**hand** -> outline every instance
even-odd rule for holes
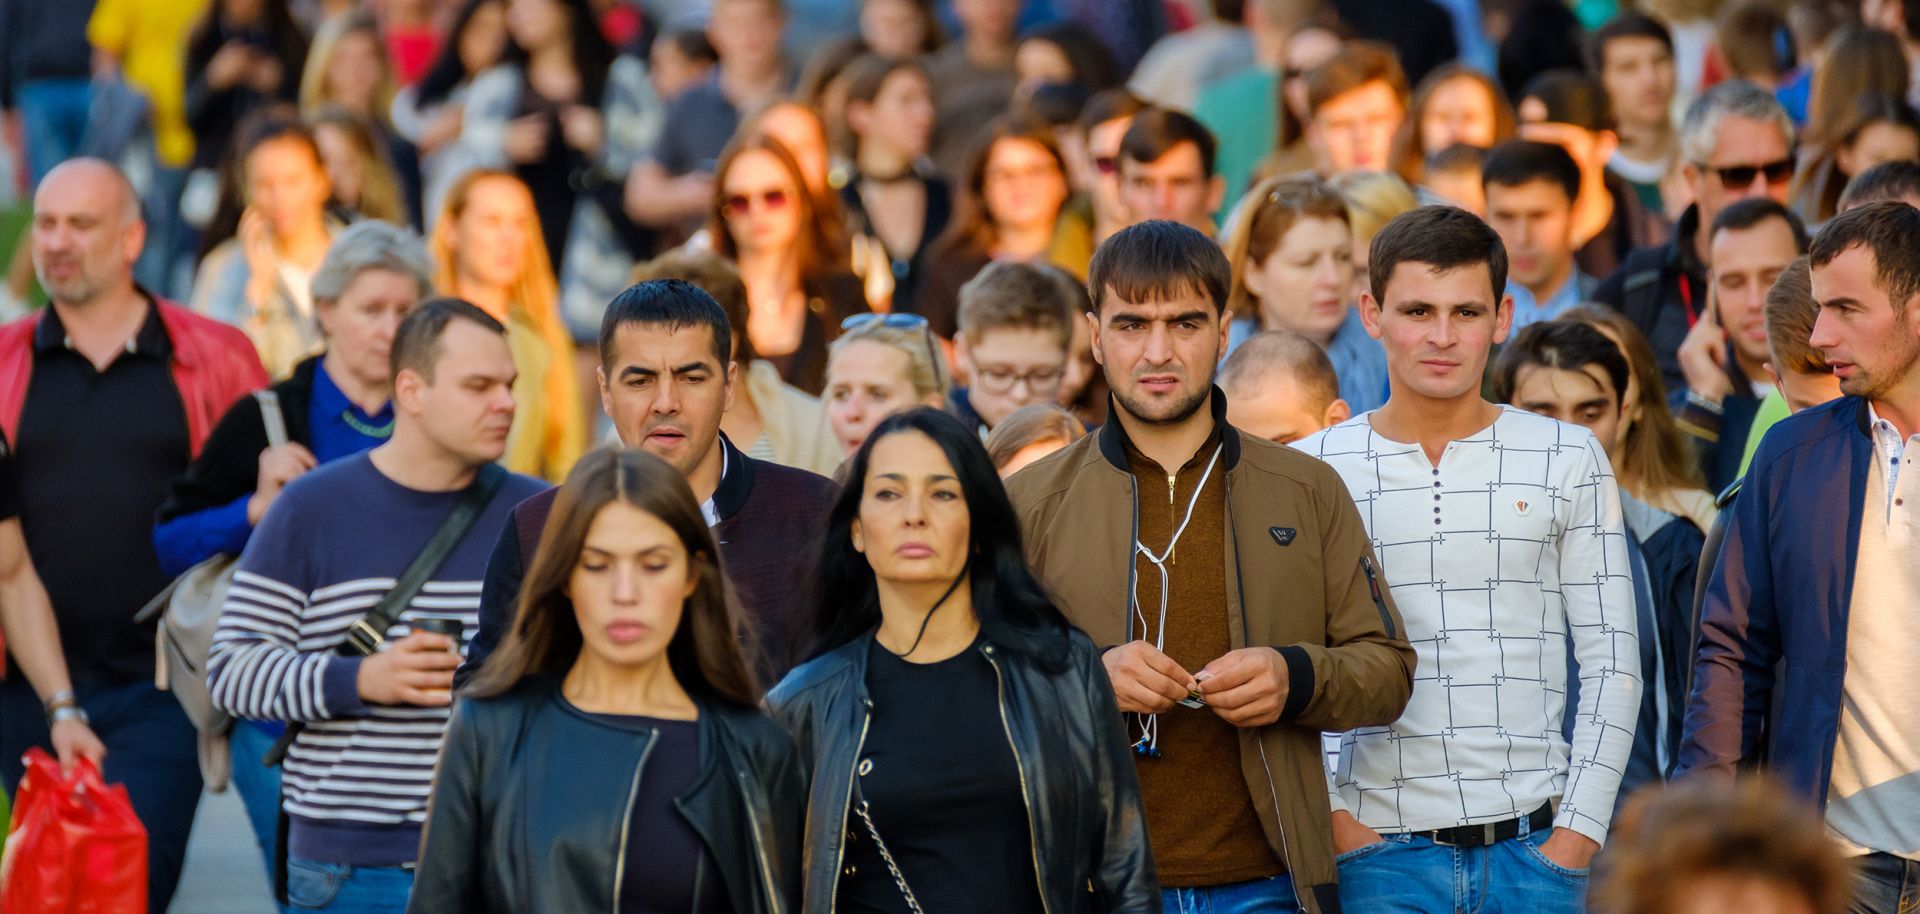
[[[229,89],[238,84],[248,75],[249,66],[253,59],[253,49],[240,41],[230,41],[219,49],[209,61],[204,72],[204,77],[209,87],[217,91]]]
[[[102,764],[107,751],[104,745],[86,723],[70,718],[55,723],[51,729],[51,743],[64,775],[70,775],[73,767],[79,758],[84,757],[92,761],[97,767]]]
[[[273,297],[278,279],[278,261],[271,222],[258,210],[249,205],[242,213],[236,235],[241,247],[241,253],[248,267],[248,276],[245,291],[248,304],[255,309],[264,308]]]
[[[93,52],[91,60],[91,70],[94,77],[98,79],[117,77],[120,72],[120,59],[118,55],[112,52],[96,47]]]
[[[531,114],[509,121],[505,129],[502,145],[510,161],[520,164],[536,161],[544,155],[548,142],[549,129],[547,120],[543,115]]]
[[[281,64],[276,58],[261,52],[256,52],[247,76],[247,83],[257,94],[270,96],[278,92],[282,83],[284,72]]]
[[[1332,831],[1335,855],[1342,854],[1378,843],[1385,839],[1377,832],[1361,823],[1347,810],[1337,810],[1332,813]]]
[[[361,661],[356,684],[362,700],[373,704],[436,707],[450,705],[454,671],[461,661],[453,641],[444,635],[420,632],[391,643],[386,649]]]
[[[293,441],[278,447],[270,447],[260,454],[256,490],[248,501],[247,513],[249,525],[257,525],[286,484],[317,466],[317,459],[303,446]]]
[[[1726,334],[1717,321],[1717,309],[1709,307],[1690,329],[1677,351],[1677,357],[1689,390],[1717,404],[1733,391],[1724,362],[1727,343]]]
[[[1540,854],[1552,862],[1566,869],[1581,870],[1589,868],[1600,849],[1599,843],[1570,829],[1555,827],[1548,839],[1538,847]]]
[[[1236,727],[1249,728],[1266,726],[1278,720],[1288,694],[1287,664],[1278,651],[1268,647],[1253,647],[1233,651],[1213,661],[1197,675],[1198,687],[1211,710],[1222,719]]]
[[[1144,641],[1134,641],[1106,651],[1101,658],[1114,688],[1116,703],[1121,711],[1131,713],[1161,713],[1172,709],[1178,700],[1185,699],[1194,687],[1194,678],[1164,653]]]
[[[417,144],[423,154],[430,154],[459,139],[464,124],[464,111],[463,104],[459,102],[447,102],[435,113],[424,128]]]
[[[566,143],[591,158],[597,155],[604,141],[604,123],[598,111],[583,105],[573,105],[561,110],[560,117],[563,137]]]

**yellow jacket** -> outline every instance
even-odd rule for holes
[[[192,28],[204,14],[209,0],[98,0],[86,29],[90,43],[118,58],[126,81],[146,94],[150,102],[158,157],[165,166],[183,167],[191,161],[196,144],[187,124],[184,107],[186,43]]]

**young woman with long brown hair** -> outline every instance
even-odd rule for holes
[[[793,740],[757,709],[760,695],[737,641],[737,621],[714,541],[685,478],[668,464],[641,451],[604,448],[584,457],[561,489],[521,593],[514,626],[456,705],[439,763],[409,912],[623,911],[748,912],[767,914],[797,910],[805,781]]]

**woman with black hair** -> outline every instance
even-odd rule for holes
[[[445,190],[466,171],[469,163],[460,153],[459,139],[463,128],[466,97],[475,79],[499,63],[507,40],[504,0],[467,0],[458,10],[436,57],[421,80],[398,91],[392,101],[390,117],[395,132],[418,150],[423,188],[422,212],[429,219],[440,211]]]
[[[256,109],[277,103],[295,103],[308,49],[308,40],[292,17],[287,0],[215,0],[189,37],[185,55],[185,113],[196,142],[193,167],[213,170],[226,156],[233,137],[241,122]]]
[[[757,709],[759,694],[735,636],[737,618],[712,535],[682,474],[640,450],[603,448],[582,459],[561,489],[521,594],[512,629],[456,703],[439,763],[408,911],[417,914],[602,911],[767,914],[796,911],[804,776],[792,739]]]
[[[813,774],[806,823],[805,911],[1146,912],[1161,907],[1134,767],[1108,680],[1091,641],[1067,624],[1025,565],[1015,513],[977,436],[948,414],[921,407],[884,420],[854,456],[830,516],[815,587],[816,629],[823,633],[813,659],[790,674],[768,697],[774,714],[796,738]]]

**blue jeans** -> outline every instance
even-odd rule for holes
[[[1850,914],[1910,914],[1920,910],[1920,864],[1884,853],[1873,853],[1858,859],[1854,884],[1855,898],[1849,910]]]
[[[280,795],[280,768],[263,766],[262,759],[277,737],[249,720],[236,720],[230,732],[231,781],[242,802],[264,860],[265,870],[270,882],[274,870],[276,830]]]
[[[91,84],[87,78],[54,78],[33,80],[18,86],[17,96],[24,142],[32,183],[36,185],[53,167],[76,154],[83,140],[88,122],[88,111],[91,98]]]
[[[1436,845],[1431,839],[1403,834],[1386,836],[1386,840],[1337,857],[1341,906],[1346,911],[1368,914],[1425,914],[1437,911],[1473,911],[1479,914],[1583,914],[1589,871],[1566,869],[1546,859],[1537,849],[1552,834],[1549,828],[1483,847],[1455,847]]]
[[[165,912],[176,887],[202,789],[195,729],[173,697],[156,689],[150,680],[128,684],[106,685],[75,683],[78,702],[91,718],[91,727],[107,748],[103,775],[106,782],[124,784],[135,812],[148,832],[149,910]],[[0,684],[0,775],[7,790],[13,791],[24,773],[20,758],[29,747],[38,746],[51,752],[47,721],[41,704],[24,677],[16,673]]]
[[[1198,888],[1163,888],[1163,907],[1167,914],[1291,914],[1300,910],[1290,875],[1282,875],[1226,885]]]
[[[290,911],[324,911],[336,914],[404,914],[414,879],[414,870],[409,867],[356,867],[294,858],[288,862],[288,898]]]

